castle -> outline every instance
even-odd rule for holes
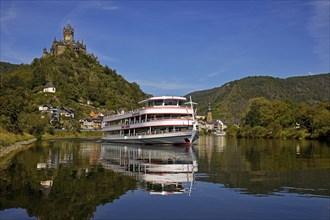
[[[81,44],[79,41],[75,41],[74,38],[74,30],[71,26],[70,23],[66,23],[68,24],[63,28],[63,40],[57,41],[55,37],[54,39],[51,48],[49,53],[48,53],[46,48],[43,49],[43,57],[54,56],[60,55],[62,53],[66,50],[69,50],[74,51],[77,53],[82,53],[86,54],[86,46],[82,40]]]

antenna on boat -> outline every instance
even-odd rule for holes
[[[190,139],[190,143],[192,143],[195,139],[197,135],[198,138],[197,124],[195,118],[195,114],[193,106],[194,104],[197,105],[197,103],[192,102],[192,99],[190,95],[190,101],[184,104],[190,104],[192,112],[192,119],[193,131]]]
[[[192,116],[194,122],[195,120],[195,113],[193,105],[197,105],[197,103],[193,102],[192,103],[192,99],[190,95],[190,101],[185,103],[186,104],[190,104],[190,106],[192,110]]]

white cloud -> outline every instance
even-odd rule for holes
[[[117,6],[116,6],[103,6],[102,9],[105,10],[117,10],[121,8]]]
[[[3,4],[1,7],[1,11],[0,24],[1,22],[0,28],[1,32],[0,45],[1,51],[0,55],[0,59],[3,60],[13,61],[13,57],[17,57],[17,54],[13,53],[12,46],[13,45],[15,41],[14,36],[10,30],[9,26],[10,26],[11,22],[12,22],[18,17],[15,8],[10,6],[11,7],[5,7]]]
[[[222,68],[222,69],[212,72],[208,74],[207,73],[207,77],[215,77],[220,75],[220,74],[229,71],[226,69]]]
[[[308,32],[310,36],[314,41],[313,52],[317,55],[320,60],[322,64],[329,68],[330,52],[329,32],[330,26],[329,19],[330,21],[330,14],[329,10],[330,6],[330,1],[314,1],[310,3],[313,9],[312,16],[308,19],[307,28]]]
[[[165,80],[157,79],[152,77],[152,81],[148,80],[141,79],[133,80],[128,75],[120,73],[121,74],[126,77],[127,75],[127,80],[131,82],[135,82],[139,84],[144,92],[149,93],[155,95],[184,95],[192,91],[194,91],[197,89],[195,88],[200,89],[199,87],[197,88],[195,84],[190,82],[184,82],[176,80],[171,81],[169,80]],[[200,86],[199,83],[198,86]]]
[[[6,10],[2,9],[1,12],[0,20],[1,24],[5,24],[3,23],[9,21],[16,19],[17,18],[17,14],[15,10],[13,9],[15,8],[9,8]]]
[[[114,3],[110,1],[90,1],[89,3],[88,1],[88,6],[91,7],[92,7],[104,10],[116,10],[120,9],[120,7],[116,5],[114,5]]]
[[[15,8],[11,7],[9,7],[1,6],[1,13],[0,20],[1,26],[0,24],[1,30],[1,35],[6,35],[7,37],[11,37],[12,35],[8,27],[12,21],[14,21],[18,16],[16,11]],[[3,36],[2,36],[1,41],[2,43],[3,37]]]
[[[87,48],[88,52],[90,51],[91,52],[96,56],[97,56],[100,62],[106,64],[104,65],[109,65],[109,64],[117,62],[117,59],[114,57],[110,56],[106,54],[96,50],[92,48]]]
[[[159,82],[153,81],[139,81],[139,84],[142,86],[150,87],[156,89],[164,90],[168,91],[173,90],[179,90],[192,88],[193,86],[190,84],[179,82],[173,82],[163,81]]]

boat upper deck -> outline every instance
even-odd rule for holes
[[[188,100],[184,97],[176,96],[158,96],[156,97],[152,97],[139,102],[139,104],[143,104],[145,108],[146,107],[150,107],[167,106],[182,106],[184,105],[186,100]]]
[[[193,110],[189,107],[185,105],[186,98],[185,97],[173,96],[161,96],[157,97],[152,97],[139,102],[139,104],[143,104],[143,107],[139,109],[126,112],[123,111],[115,115],[108,116],[104,118],[104,121],[108,121],[119,120],[127,118],[134,117],[141,115],[150,114],[172,114],[187,115],[191,115]]]

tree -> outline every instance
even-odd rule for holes
[[[312,133],[314,130],[314,123],[313,118],[315,117],[316,113],[315,108],[312,107],[312,106],[305,103],[302,103],[298,108],[296,116],[297,117],[297,121],[302,127],[307,129],[309,133]]]
[[[19,118],[20,113],[28,106],[29,102],[28,94],[24,88],[16,88],[18,89],[14,90],[9,89],[2,92],[1,91],[0,100],[0,108],[1,122],[0,122],[7,130],[15,133],[19,133],[22,132],[22,128],[20,127]]]

